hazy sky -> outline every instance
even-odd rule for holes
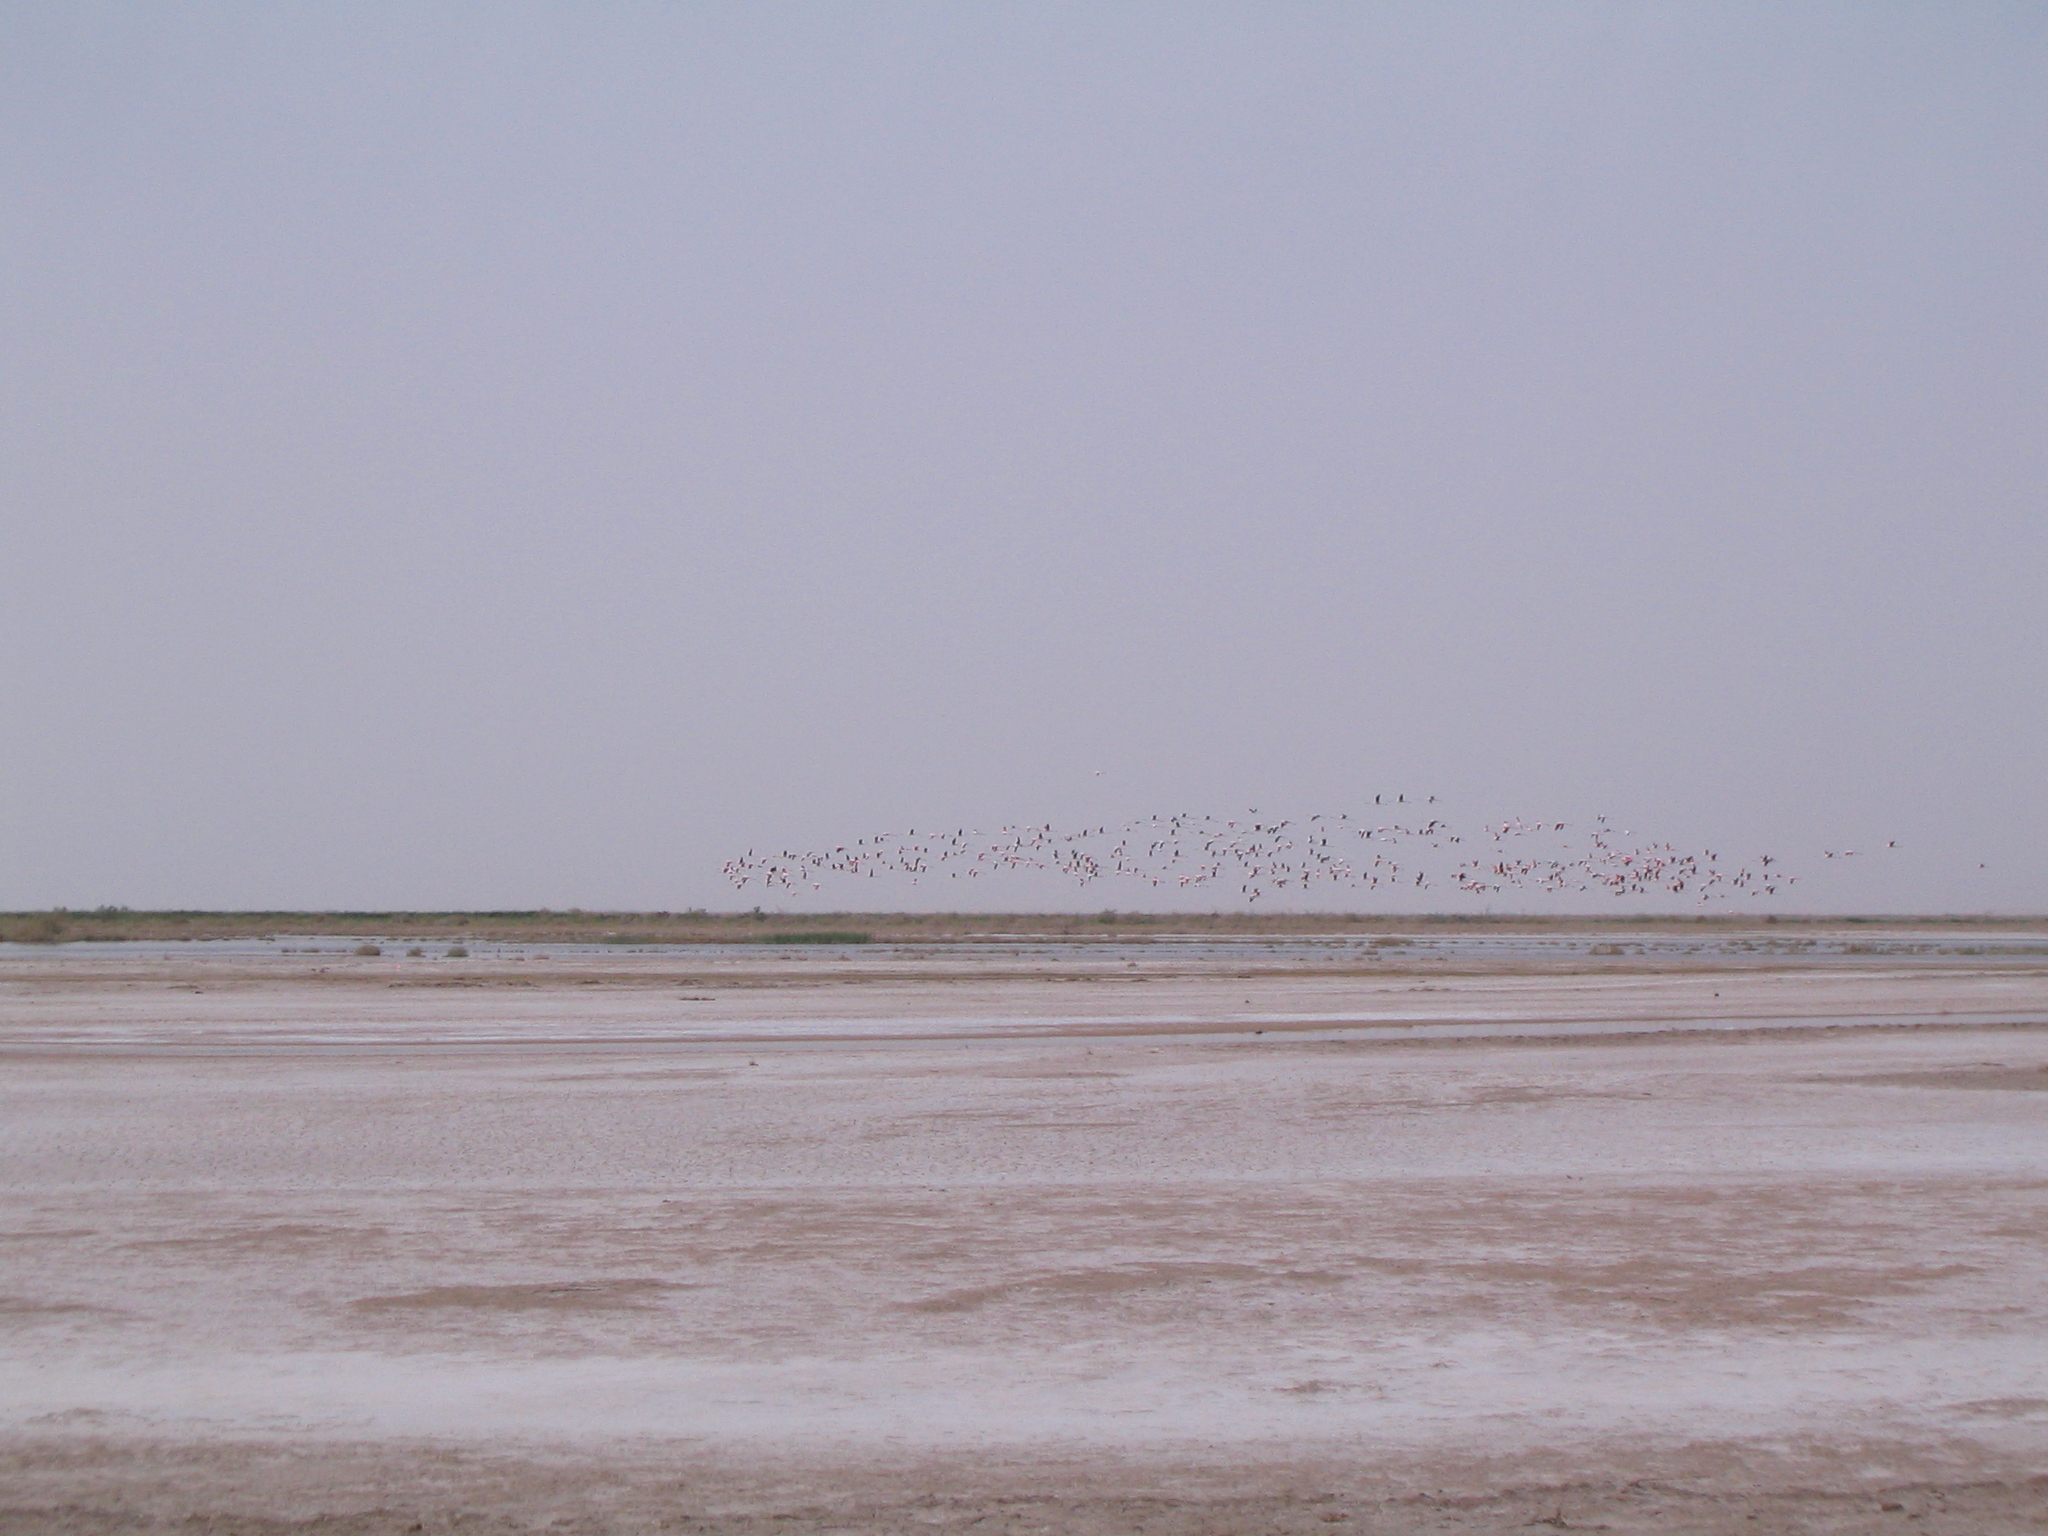
[[[1610,816],[1638,832],[1784,858],[1810,875],[1786,908],[2048,910],[2048,9],[2040,5],[1371,4],[90,5],[0,5],[0,906],[735,906],[723,858],[913,826],[1095,820],[1165,810],[1350,809],[1383,792],[1437,793],[1453,818]],[[983,906],[1140,906],[1139,890],[980,886]],[[1820,869],[1819,849],[1891,840],[1897,855]]]

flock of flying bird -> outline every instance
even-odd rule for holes
[[[1566,822],[1505,821],[1465,834],[1434,815],[1418,820],[1435,798],[1375,797],[1375,817],[1317,813],[1304,819],[1262,819],[1256,809],[1237,819],[1188,812],[1063,831],[1049,824],[882,834],[826,850],[745,855],[727,862],[723,871],[739,890],[758,882],[765,890],[822,890],[826,877],[975,880],[1024,871],[1064,875],[1084,887],[1104,879],[1132,880],[1152,888],[1190,890],[1233,885],[1249,904],[1270,894],[1326,887],[1366,891],[1431,890],[1445,882],[1467,894],[1605,892],[1616,896],[1683,895],[1704,902],[1748,896],[1774,896],[1797,881],[1768,853],[1750,861],[1723,861],[1716,851],[1683,852],[1669,843],[1631,844],[1599,816],[1570,844]],[[1448,850],[1456,862],[1447,875],[1439,856]],[[1378,821],[1390,805],[1401,821]]]

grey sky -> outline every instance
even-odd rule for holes
[[[1,8],[0,906],[734,906],[716,866],[747,846],[810,846],[891,828],[1273,807],[1345,810],[1381,791],[1435,792],[1455,816],[1612,817],[1639,832],[1787,858],[1810,874],[1790,909],[2048,909],[2048,458],[2047,13],[2041,6],[1465,5],[93,6]],[[1019,884],[978,890],[982,906],[1139,905],[1135,891]],[[1898,856],[1823,870],[1818,850],[1891,839]]]

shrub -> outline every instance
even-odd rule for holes
[[[32,944],[47,944],[60,942],[68,927],[67,919],[54,912],[31,916],[25,923],[8,936],[16,942]]]
[[[805,932],[777,933],[762,935],[759,941],[770,944],[862,944],[871,942],[872,935],[864,932],[809,931]]]
[[[380,956],[382,952],[381,947],[374,944],[365,943],[356,947],[353,953],[360,957],[373,957]]]

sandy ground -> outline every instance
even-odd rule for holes
[[[1680,963],[1156,955],[1116,946],[1089,953],[509,956],[466,962],[266,955],[0,956],[0,1530],[1272,1531],[1513,1529],[2042,1531],[2048,1516],[2048,966],[2026,957],[1716,955]]]

